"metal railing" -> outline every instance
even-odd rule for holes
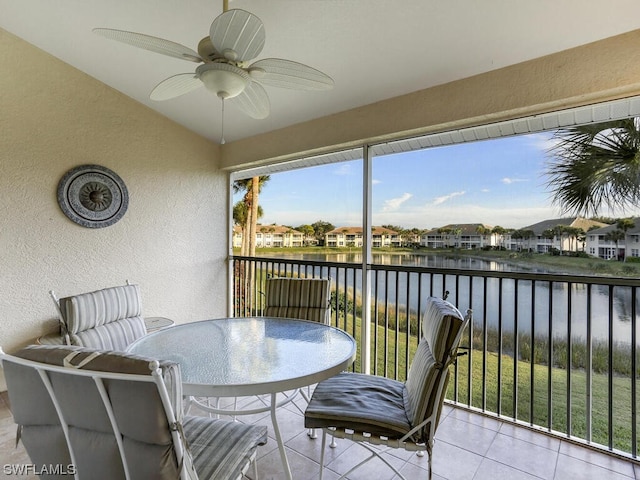
[[[428,296],[445,297],[462,311],[473,309],[473,321],[464,336],[461,356],[452,371],[447,397],[449,402],[610,452],[626,458],[637,459],[638,351],[638,294],[640,279],[533,273],[470,270],[393,265],[367,265],[365,269],[370,272],[370,305],[363,305],[362,284],[363,268],[361,264],[234,256],[232,260],[234,275],[233,297],[235,316],[260,315],[264,308],[264,280],[271,276],[331,278],[332,324],[347,331],[356,338],[359,350],[368,345],[371,361],[371,373],[404,380],[419,338],[422,312]],[[367,307],[371,324],[369,342],[364,342],[362,323]],[[360,352],[353,370],[361,371]]]

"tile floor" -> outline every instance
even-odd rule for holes
[[[455,408],[445,406],[436,438],[433,463],[433,480],[573,480],[640,480],[640,465],[588,449],[520,427]],[[321,439],[309,440],[303,425],[302,414],[292,403],[278,410],[278,422],[286,444],[289,461],[295,479],[310,480],[317,479]],[[238,417],[238,420],[267,425],[269,429],[269,443],[259,449],[257,463],[260,480],[279,480],[283,478],[282,467],[269,413]],[[0,397],[0,464],[30,464],[22,445],[15,447],[15,427],[9,410],[5,392]],[[361,446],[339,439],[337,449],[327,449],[325,479],[334,480],[360,460],[365,453]],[[386,457],[409,479],[427,479],[427,458],[392,450]],[[390,480],[396,477],[378,460],[370,462],[347,478],[353,480]],[[245,405],[258,400],[252,398],[244,400]],[[304,409],[303,400],[295,400],[298,405]],[[203,414],[192,407],[191,414]],[[24,475],[20,479],[31,479],[36,477]],[[0,478],[5,474],[0,469]]]

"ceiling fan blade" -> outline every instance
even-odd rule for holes
[[[193,73],[185,73],[172,76],[159,83],[152,91],[150,95],[151,100],[162,101],[177,97],[187,93],[203,85],[200,79]]]
[[[283,88],[303,90],[328,90],[334,87],[334,83],[333,79],[322,72],[318,70],[303,64],[289,60],[273,58],[268,58],[256,62],[251,65],[248,70],[252,78],[257,81],[266,85],[274,86]]]
[[[210,35],[214,48],[228,59],[234,61],[246,61],[257,57],[261,52],[265,43],[265,32],[263,23],[258,17],[246,11],[238,9],[233,9],[227,11],[215,18],[210,27]]]
[[[257,119],[263,119],[269,116],[270,110],[270,103],[267,93],[263,87],[255,82],[249,82],[249,83],[242,93],[225,101],[231,102],[250,117]]]
[[[93,28],[93,32],[104,37],[154,52],[177,58],[199,63],[203,61],[197,52],[183,45],[167,40],[143,34],[127,31],[104,28]]]

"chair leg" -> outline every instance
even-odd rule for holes
[[[385,452],[379,452],[372,447],[365,443],[358,442],[360,445],[370,452],[370,455],[366,458],[353,467],[339,478],[339,480],[346,478],[353,472],[368,462],[372,459],[376,457],[390,468],[396,475],[396,476],[402,480],[407,480],[393,464],[389,462],[386,458],[380,454]]]
[[[323,428],[322,443],[321,448],[320,465],[320,469],[319,480],[323,480],[324,461],[326,442],[326,438],[327,432]]]
[[[311,385],[307,386],[306,393],[305,392],[305,391],[301,389],[300,391],[301,395],[308,405],[309,401],[310,403],[311,393]],[[317,435],[314,428],[310,428],[307,430],[307,434],[310,439],[317,439]]]
[[[258,474],[257,463],[257,458],[254,458],[253,463],[254,474],[254,478],[255,480],[259,480]]]

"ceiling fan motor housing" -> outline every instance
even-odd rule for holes
[[[251,80],[249,74],[244,70],[228,63],[218,62],[212,62],[200,65],[196,70],[197,76],[203,83],[207,89],[215,93],[218,97],[223,99],[232,98],[242,93]]]

